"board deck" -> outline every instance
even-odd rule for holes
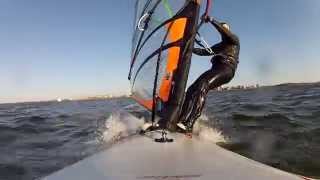
[[[132,180],[136,179],[151,180],[207,180],[223,180],[274,180],[278,179],[285,180],[298,180],[303,178],[262,164],[226,150],[208,141],[201,141],[196,138],[189,139],[180,134],[174,134],[168,135],[174,138],[174,143],[158,143],[154,142],[154,136],[160,136],[154,133],[145,136],[137,135],[114,145],[110,148],[94,155],[75,164],[44,178],[44,180]]]

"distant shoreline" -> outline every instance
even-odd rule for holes
[[[216,90],[221,91],[238,90],[247,90],[261,88],[275,87],[288,86],[302,86],[315,85],[320,84],[320,82],[311,82],[307,83],[284,83],[273,85],[258,85],[260,84],[252,85],[246,85],[230,86],[220,87]]]
[[[130,95],[121,95],[117,96],[109,95],[98,95],[96,96],[92,96],[88,97],[71,99],[65,98],[59,98],[54,100],[54,99],[49,100],[35,101],[16,102],[0,103],[0,105],[20,104],[37,103],[46,103],[55,102],[60,103],[58,102],[77,101],[82,101],[101,100],[115,99],[126,98],[130,98]],[[317,85],[319,84],[320,86],[320,82],[310,82],[306,83],[284,83],[273,85],[258,85],[260,84],[252,85],[245,85],[231,86],[221,87],[216,90],[220,91],[224,91],[239,90],[249,90],[263,88],[272,87],[291,86],[300,86]]]
[[[38,103],[56,103],[71,102],[82,101],[86,101],[103,100],[118,99],[125,98],[129,98],[129,96],[127,96],[123,95],[125,96],[120,96],[108,98],[102,97],[90,97],[86,98],[72,99],[73,100],[67,99],[62,99],[61,101],[53,100],[34,101],[17,102],[1,103],[0,104],[0,105],[4,105],[21,104]]]

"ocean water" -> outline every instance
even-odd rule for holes
[[[208,95],[207,105],[203,115],[200,119],[202,126],[197,126],[201,136],[212,140],[222,146],[237,153],[280,169],[299,174],[314,177],[320,177],[320,83],[312,84],[290,84],[247,90],[238,90],[219,92],[213,92]],[[143,117],[149,114],[127,97],[117,99],[80,101],[50,102],[9,104],[0,104],[0,179],[11,180],[26,180],[37,179],[63,168],[112,145],[112,142],[135,133],[138,126],[143,123]]]
[[[206,113],[210,118],[210,126],[221,130],[229,143],[221,144],[223,147],[243,155],[250,158],[287,171],[308,176],[320,178],[320,83],[314,84],[289,84],[270,87],[266,87],[252,90],[221,92],[212,93],[209,97]]]

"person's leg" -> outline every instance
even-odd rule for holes
[[[192,129],[192,122],[188,121],[196,114],[199,114],[199,111],[201,111],[205,102],[205,97],[209,89],[209,81],[207,80],[210,76],[215,74],[216,72],[211,69],[204,73],[188,88],[180,116],[180,122],[182,122],[187,128],[189,132],[191,127]]]
[[[186,96],[180,117],[180,121],[187,127],[187,131],[192,131],[193,126],[195,122],[200,116],[204,107],[207,94],[209,90],[214,89],[224,84],[229,82],[233,77],[233,71],[228,65],[222,64],[217,64],[211,69],[202,74],[187,90]]]

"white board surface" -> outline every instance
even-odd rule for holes
[[[110,148],[94,155],[47,177],[43,180],[133,180],[137,179],[148,180],[244,180],[297,180],[302,178],[274,168],[267,166],[226,150],[208,141],[201,141],[196,138],[189,139],[180,134],[173,134],[175,141],[172,143],[156,143],[153,138],[146,136],[142,136],[138,135],[114,145]]]

